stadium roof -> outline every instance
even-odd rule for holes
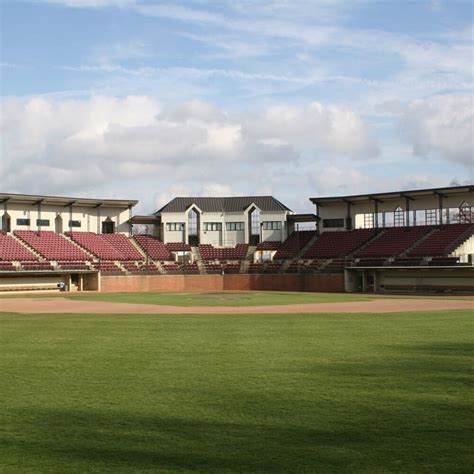
[[[134,207],[139,202],[136,200],[104,199],[79,198],[75,197],[54,196],[42,195],[17,194],[15,193],[0,193],[0,202],[19,203],[24,203],[33,205],[37,203],[55,205],[62,205],[66,206],[71,205],[78,205],[88,207],[96,207],[100,206],[109,207]]]
[[[290,209],[272,196],[246,196],[242,197],[176,197],[155,213],[184,212],[194,205],[203,212],[242,212],[253,204],[258,207],[261,211],[270,212],[292,211]]]
[[[460,194],[472,193],[474,190],[474,185],[465,185],[461,186],[457,186],[423,189],[399,191],[367,194],[321,197],[310,198],[310,201],[314,204],[325,204],[343,202],[358,203],[377,200],[380,201],[401,198],[399,197],[412,199],[433,196],[433,195],[450,196]]]

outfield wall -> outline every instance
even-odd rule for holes
[[[129,292],[150,291],[159,292],[214,291],[307,291],[332,292],[344,292],[344,274],[298,275],[285,275],[281,274],[271,275],[237,275],[162,275],[102,276],[101,281],[101,291],[108,292]]]

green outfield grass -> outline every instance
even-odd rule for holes
[[[167,472],[196,470],[202,472],[390,472],[471,473],[473,464],[469,379],[471,373],[472,315],[469,311],[431,313],[332,315],[28,315],[0,314],[1,373],[0,448],[0,473]]]
[[[370,296],[364,295],[325,293],[293,292],[250,292],[240,291],[238,292],[201,292],[179,293],[147,293],[143,292],[131,293],[87,293],[67,295],[68,298],[81,300],[149,304],[180,306],[186,307],[197,306],[244,306],[277,305],[308,303],[321,303],[351,301],[370,301]]]

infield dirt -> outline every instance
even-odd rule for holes
[[[474,300],[468,299],[464,300],[400,298],[392,299],[375,299],[371,301],[323,303],[276,305],[241,307],[197,306],[193,307],[180,307],[176,306],[92,301],[80,301],[56,297],[54,298],[17,298],[0,300],[0,312],[21,313],[25,314],[40,313],[125,314],[238,314],[305,313],[384,313],[426,311],[436,311],[462,309],[474,309]]]

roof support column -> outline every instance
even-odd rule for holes
[[[346,230],[352,230],[353,227],[352,222],[351,210],[352,202],[347,200],[345,200],[347,204],[346,220],[345,227]]]
[[[439,201],[439,224],[442,225],[443,223],[443,195],[441,194],[438,195]]]
[[[377,228],[379,227],[379,222],[378,217],[379,213],[378,204],[378,200],[374,200],[374,227]]]
[[[69,229],[69,232],[72,232],[72,228],[73,212],[73,203],[70,203],[69,208],[69,221],[68,225]]]
[[[406,226],[409,227],[410,225],[410,201],[408,197],[405,197],[406,216]]]
[[[96,205],[97,221],[97,234],[100,234],[100,223],[101,215],[100,208],[102,205],[102,203],[100,203]]]
[[[130,205],[128,206],[129,214],[129,218],[128,222],[129,226],[129,236],[131,236],[132,235],[133,225],[131,221],[132,217],[132,206]]]

